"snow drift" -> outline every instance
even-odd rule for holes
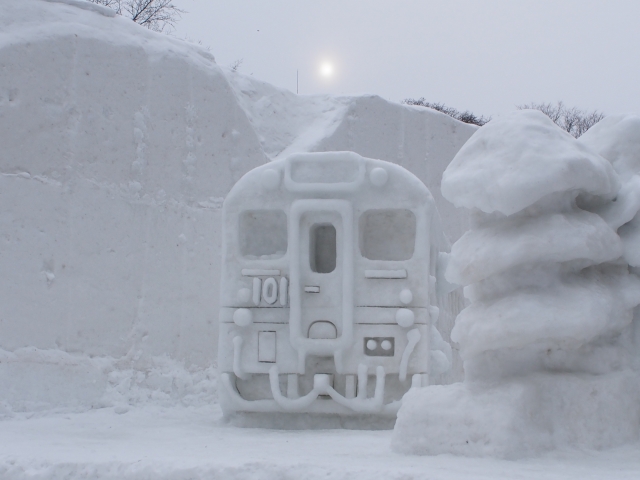
[[[391,104],[376,97],[301,97],[220,69],[209,52],[197,46],[146,30],[104,8],[81,1],[1,0],[0,7],[0,131],[3,135],[0,162],[0,267],[5,274],[0,281],[0,347],[11,361],[1,365],[0,383],[13,386],[1,396],[7,408],[27,409],[34,387],[48,377],[48,392],[37,406],[94,405],[113,385],[105,380],[114,371],[132,371],[133,384],[153,389],[155,375],[165,379],[168,362],[177,379],[204,375],[216,359],[220,250],[220,206],[231,186],[246,172],[283,152],[350,148],[368,156],[399,162],[426,182],[439,203],[439,176],[456,152],[476,129],[432,111]],[[466,215],[452,208],[446,212],[453,239],[465,230]],[[170,398],[182,398],[181,380],[170,385]],[[84,374],[76,377],[68,356],[79,359]],[[88,390],[82,401],[75,387],[68,386],[71,379]],[[452,325],[443,321],[445,339]]]

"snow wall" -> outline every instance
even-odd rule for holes
[[[468,217],[442,200],[439,184],[443,170],[476,128],[430,110],[393,104],[374,96],[340,97],[298,96],[236,73],[224,72],[205,49],[144,29],[104,8],[78,0],[0,0],[0,130],[3,139],[0,160],[0,308],[0,412],[55,407],[83,407],[147,400],[205,402],[215,399],[215,372],[220,251],[220,206],[231,186],[247,171],[276,157],[299,151],[353,150],[363,155],[399,163],[422,179],[430,189],[442,214],[445,231],[454,242],[467,228]],[[440,326],[446,339],[454,322]]]

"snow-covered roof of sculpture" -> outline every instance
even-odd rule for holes
[[[626,179],[632,175],[640,173],[640,114],[622,114],[607,117],[596,124],[580,137],[580,142],[610,161],[617,172]]]
[[[535,203],[549,194],[567,191],[585,192],[593,195],[614,196],[619,187],[619,181],[610,163],[589,149],[558,127],[543,113],[533,110],[520,110],[493,120],[478,130],[462,148],[442,176],[442,195],[458,207],[476,208],[488,213],[497,212],[510,215]]]

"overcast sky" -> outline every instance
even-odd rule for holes
[[[349,94],[372,93],[394,101],[421,97],[479,114],[490,115],[506,112],[523,103],[562,100],[569,105],[608,113],[640,112],[640,0],[179,0],[174,2],[188,11],[177,25],[175,35],[190,38],[208,46],[219,64],[228,65],[243,58],[239,71],[295,92],[298,69],[300,94]],[[333,75],[323,76],[320,71],[325,62],[333,66]]]

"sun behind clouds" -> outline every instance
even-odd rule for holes
[[[322,76],[328,77],[332,75],[334,70],[332,65],[327,62],[322,63],[322,64],[320,68],[320,72]]]

